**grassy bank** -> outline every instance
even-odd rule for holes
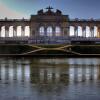
[[[20,45],[12,44],[14,45],[6,44],[8,45],[4,44],[6,45],[0,45],[0,54],[21,54],[29,52],[36,50],[38,51],[30,53],[30,55],[38,54],[36,55],[43,54],[47,54],[47,55],[51,54],[51,55],[53,54],[58,55],[56,54],[60,55],[62,54],[65,55],[72,54],[74,53],[66,52],[65,52],[69,47],[71,50],[72,51],[82,54],[100,54],[100,45],[73,45],[68,47],[65,45]],[[53,48],[59,48],[60,47],[65,47],[61,49],[63,49],[63,50],[57,50],[53,50]],[[46,48],[43,50],[38,50],[42,48]],[[51,50],[48,49],[52,48],[51,49]],[[64,50],[66,50],[64,51],[62,51]]]
[[[71,50],[82,54],[100,54],[100,45],[78,45],[80,46],[76,45],[72,47]]]

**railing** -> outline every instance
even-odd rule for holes
[[[0,21],[30,21],[30,19],[0,19]]]
[[[0,40],[28,40],[30,38],[26,37],[0,37]]]
[[[75,36],[70,37],[72,36],[68,37],[67,36],[65,37],[61,36],[63,37],[49,37],[45,36],[47,37],[0,37],[0,43],[4,43],[8,41],[8,42],[11,41],[13,42],[11,43],[18,42],[23,42],[23,44],[25,40],[25,44],[27,42],[29,44],[33,44],[31,43],[38,44],[65,44],[63,43],[68,44],[70,44],[72,40],[73,41],[81,41],[79,42],[84,41],[92,41],[97,42],[95,41],[100,42],[100,38],[94,37],[73,37]]]
[[[94,37],[78,37],[74,38],[76,37],[71,37],[70,40],[73,41],[100,41],[100,38]]]

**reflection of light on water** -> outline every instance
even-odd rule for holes
[[[54,64],[67,64],[72,65],[70,64],[74,65],[78,65],[76,64],[81,65],[100,65],[100,61],[97,60],[99,59],[94,58],[88,59],[90,58],[74,58],[76,59],[71,58],[67,59],[66,58],[64,59],[41,59],[40,58],[39,63],[43,63]]]
[[[19,97],[18,99],[25,100],[23,99],[30,100],[63,100],[67,98],[68,100],[80,100],[80,98],[89,97],[89,100],[91,100],[93,97],[93,100],[95,100],[96,97],[98,98],[100,97],[98,93],[99,93],[100,89],[99,87],[100,85],[100,66],[99,59],[93,58],[92,60],[91,58],[87,59],[78,58],[62,59],[64,58],[58,59],[50,59],[50,63],[49,64],[49,59],[40,59],[42,58],[36,59],[24,59],[26,58],[18,59],[10,59],[0,58],[0,97],[4,98],[2,100],[9,100],[17,99],[12,96]],[[11,99],[9,98],[12,97],[14,99]],[[100,100],[98,99],[97,99],[96,100]]]
[[[70,81],[74,81],[72,80],[77,81],[85,81],[83,80],[87,81],[88,79],[88,81],[92,79],[93,80],[97,80],[98,76],[98,71],[97,73],[98,67],[97,66],[93,67],[87,66],[84,66],[80,67],[76,67],[78,68],[73,67],[69,69],[69,76],[70,74],[69,78],[70,76]],[[100,73],[100,72],[99,71],[99,73]]]
[[[94,64],[95,65],[99,65],[100,63],[98,60],[99,59],[93,58],[90,59],[86,58],[78,58],[72,59],[74,58],[70,59],[72,58],[68,59],[67,63],[68,61],[68,64],[73,64],[84,65],[82,64],[89,65]]]
[[[64,65],[67,61],[67,59],[40,59],[40,63],[44,63],[55,64],[60,64],[64,63]]]
[[[26,82],[30,83],[30,82],[34,83],[34,84],[38,82],[39,83],[65,83],[74,82],[91,81],[89,80],[97,81],[100,77],[100,68],[99,63],[97,59],[77,59],[76,58],[74,59],[42,59],[32,60],[33,59],[25,60],[24,59],[18,60],[20,59],[16,60],[9,59],[11,60],[3,61],[1,58],[0,67],[0,77],[2,82],[6,82],[5,81],[9,82],[13,82],[15,81],[19,83],[22,82]],[[56,67],[54,67],[51,63],[55,63]],[[41,63],[44,63],[43,67],[41,67]],[[37,62],[37,65],[33,64]],[[50,67],[49,64],[49,60],[50,60]],[[89,61],[88,63],[86,62]],[[47,64],[48,62],[48,65],[45,64]],[[95,60],[95,62],[93,61]],[[60,63],[60,67],[59,65]],[[62,67],[61,65],[62,63]]]

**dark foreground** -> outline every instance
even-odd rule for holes
[[[98,58],[35,58],[19,58],[0,58],[0,100],[85,100],[100,100],[100,59]]]
[[[32,44],[1,44],[0,47],[0,57],[6,57],[4,56],[9,57],[100,57],[100,47],[99,43],[98,45],[84,45],[80,44],[82,45],[68,44],[40,44],[42,45],[36,44],[38,45]]]

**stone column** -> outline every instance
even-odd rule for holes
[[[55,38],[56,34],[54,26],[53,28],[53,32],[52,36],[54,36]]]
[[[78,35],[78,26],[74,26],[74,36],[77,37]]]
[[[100,38],[100,26],[97,26],[97,37]]]
[[[17,37],[17,26],[13,26],[13,37]]]
[[[94,26],[90,27],[90,36],[93,37],[94,37]]]
[[[66,33],[64,36],[70,36],[70,26],[68,26],[64,28]]]
[[[86,27],[84,25],[82,28],[82,36],[85,37],[86,37]]]
[[[61,27],[61,35],[59,36],[64,36],[63,27]]]
[[[25,26],[22,26],[21,29],[21,37],[24,37],[25,35]]]
[[[44,36],[47,36],[47,28],[45,26],[44,31]]]
[[[68,27],[63,27],[63,36],[66,36],[64,37],[68,36]]]
[[[67,29],[67,34],[68,32],[67,36],[70,36],[70,26],[68,26]]]
[[[5,26],[5,37],[9,37],[9,26]]]
[[[31,35],[31,30],[29,25],[29,38]]]
[[[2,26],[0,26],[0,38],[2,36],[1,32],[2,30]]]

